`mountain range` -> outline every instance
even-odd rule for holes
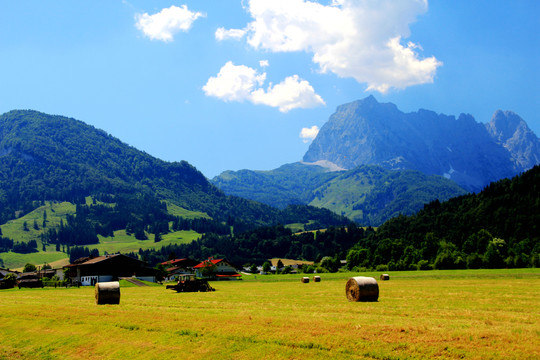
[[[360,165],[378,165],[391,170],[417,170],[425,174],[440,175],[452,180],[468,191],[478,191],[493,181],[510,177],[529,169],[540,162],[540,140],[528,127],[525,121],[511,111],[496,111],[488,125],[479,123],[470,115],[462,114],[457,118],[422,109],[416,112],[403,113],[393,103],[379,103],[372,95],[364,99],[339,106],[336,111],[323,126],[303,157],[304,162],[328,161],[348,170]]]
[[[284,207],[289,204],[308,204],[329,209],[364,224],[378,225],[399,214],[410,215],[421,209],[424,204],[436,199],[441,201],[470,192],[477,192],[493,181],[514,176],[540,163],[540,140],[517,114],[509,111],[496,111],[490,123],[486,124],[477,123],[472,116],[463,114],[457,118],[425,110],[404,114],[394,104],[378,102],[372,95],[364,99],[339,106],[336,111],[322,127],[301,161],[268,171],[241,170],[224,172],[210,181],[225,192],[278,207]]]

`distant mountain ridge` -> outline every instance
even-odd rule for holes
[[[212,179],[211,182],[228,194],[232,194],[281,208],[291,204],[308,204],[316,207],[325,208],[365,225],[378,225],[398,214],[411,215],[423,208],[423,205],[436,199],[442,201],[467,193],[464,189],[460,188],[456,183],[441,176],[423,174],[419,171],[409,170],[391,171],[376,165],[363,165],[350,170],[332,171],[320,165],[297,162],[284,165],[274,170],[264,171],[241,170],[237,171],[227,171]]]
[[[274,170],[264,171],[241,170],[224,172],[210,181],[226,193],[244,197],[282,208],[288,204],[303,203],[326,208],[364,224],[377,225],[394,216],[401,214],[411,214],[421,209],[423,204],[435,200],[443,201],[470,191],[477,192],[493,181],[514,176],[540,163],[540,140],[528,127],[525,121],[511,111],[496,111],[490,123],[480,124],[470,115],[462,114],[457,118],[421,109],[416,112],[404,114],[393,103],[379,103],[372,95],[364,99],[341,105],[323,126],[305,154],[302,162],[284,165]]]
[[[304,162],[329,161],[343,168],[350,169],[360,165],[378,165],[391,170],[412,169],[427,174],[442,175],[454,181],[467,190],[478,191],[491,182],[504,178],[511,177],[532,167],[540,162],[540,140],[528,127],[524,120],[514,113],[497,111],[489,124],[477,123],[472,116],[463,114],[457,118],[422,109],[411,113],[403,113],[393,103],[379,103],[372,95],[364,99],[339,106],[336,111],[322,127],[303,158]]]

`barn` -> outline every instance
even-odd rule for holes
[[[90,257],[78,259],[71,264],[64,267],[68,269],[68,275],[72,282],[77,282],[83,285],[94,285],[99,282],[115,281],[123,277],[134,277],[141,280],[155,282],[155,273],[154,269],[147,267],[144,262],[122,254],[114,254],[95,257]]]

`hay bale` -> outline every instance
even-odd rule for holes
[[[120,286],[118,281],[111,282],[103,282],[95,284],[95,296],[97,305],[108,304],[119,304],[120,300]]]
[[[320,282],[321,280],[320,276],[314,276],[313,279],[314,282]]]
[[[309,283],[309,277],[302,277],[301,280],[302,283]]]
[[[388,274],[381,274],[380,276],[380,280],[389,280],[390,278]]]
[[[371,277],[351,277],[346,284],[346,295],[349,301],[374,302],[378,300],[379,292],[379,288],[376,279]]]

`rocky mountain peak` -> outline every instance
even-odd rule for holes
[[[523,171],[531,168],[540,162],[540,140],[530,129],[525,121],[518,115],[511,111],[505,111],[497,110],[492,117],[491,121],[485,125],[489,134],[496,143],[508,150],[513,161],[516,167],[516,171]]]
[[[489,125],[480,124],[469,114],[462,114],[457,118],[422,109],[417,112],[403,113],[393,103],[379,103],[372,95],[367,98],[339,106],[324,125],[304,156],[303,162],[316,162],[324,159],[348,170],[361,165],[379,165],[392,170],[415,169],[426,174],[442,175],[455,181],[466,189],[477,191],[492,181],[512,176],[538,163],[540,158],[540,148],[537,137],[529,130],[524,121],[512,112],[497,112]]]

